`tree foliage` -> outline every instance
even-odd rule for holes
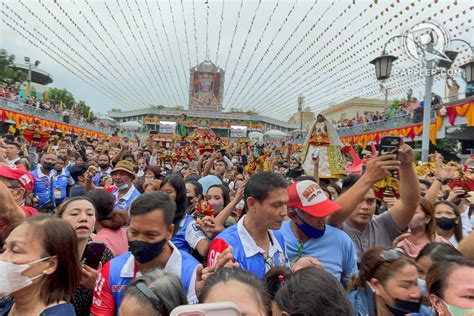
[[[14,55],[9,55],[6,50],[0,48],[0,80],[1,82],[10,86],[16,83],[21,83],[26,80],[26,75],[23,71],[13,68],[15,57]]]
[[[62,103],[65,108],[69,110],[71,110],[74,108],[75,102],[74,96],[66,89],[56,88],[49,88],[47,91],[47,96],[50,103],[53,104],[58,105]]]

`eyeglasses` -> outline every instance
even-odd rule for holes
[[[403,257],[407,257],[406,253],[400,248],[389,248],[391,249],[386,249],[381,252],[379,256],[381,260],[376,264],[372,270],[372,275],[376,275],[375,274],[382,264],[388,262],[390,263],[395,261]]]

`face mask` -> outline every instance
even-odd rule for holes
[[[466,316],[471,315],[474,313],[474,309],[469,309],[457,307],[458,306],[448,304],[442,300],[441,300],[446,306],[449,313],[453,316]]]
[[[175,169],[177,169],[175,170],[179,172],[180,171],[183,169],[183,166],[179,165],[178,167],[177,165]]]
[[[61,168],[55,168],[53,169],[57,171],[55,172],[61,173],[63,169]]]
[[[88,149],[86,149],[86,155],[92,154],[94,152],[92,150]]]
[[[102,163],[97,165],[102,169],[106,169],[109,165],[106,163]]]
[[[128,241],[130,251],[134,256],[137,261],[142,264],[149,262],[158,257],[162,253],[164,246],[168,240],[164,239],[156,243],[150,243],[142,241]]]
[[[6,296],[12,293],[22,289],[32,284],[34,279],[41,277],[43,274],[38,275],[32,278],[22,275],[22,271],[23,272],[28,269],[31,265],[51,258],[50,256],[44,258],[25,264],[15,264],[10,262],[4,261],[0,261],[0,297]]]
[[[304,221],[301,217],[297,215],[297,216],[302,222],[301,224],[297,224],[297,226],[307,237],[316,239],[321,237],[324,235],[325,229],[320,230],[320,229],[315,228]]]
[[[145,177],[145,183],[147,183],[155,180],[155,178],[153,177]]]
[[[408,314],[417,313],[419,312],[421,304],[420,302],[415,302],[411,301],[403,300],[396,298],[393,306],[386,305],[391,312],[392,312],[394,316],[404,316]]]
[[[42,165],[42,167],[46,170],[50,171],[54,169],[55,165],[56,164],[45,162]]]
[[[409,228],[412,230],[420,227],[425,226],[425,218],[421,218],[423,219],[412,219],[412,220],[409,224]]]
[[[186,196],[186,206],[189,206],[193,204],[193,198],[195,197],[190,197]]]
[[[122,186],[118,187],[117,188],[118,191],[124,190],[128,188],[129,187],[128,183],[123,184]]]
[[[436,218],[436,223],[438,227],[444,230],[449,230],[455,227],[455,219],[448,218],[444,217],[439,217],[441,218]]]

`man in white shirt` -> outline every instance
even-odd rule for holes
[[[6,145],[5,149],[6,161],[8,165],[15,165],[15,162],[19,160],[20,158],[19,154],[21,150],[21,148],[19,144],[17,143],[10,143]]]

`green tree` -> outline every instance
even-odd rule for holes
[[[13,55],[9,55],[6,50],[0,48],[0,82],[9,86],[11,86],[16,83],[23,83],[26,79],[26,74],[22,70],[14,69],[13,67],[15,56]]]
[[[96,119],[96,118],[93,112],[89,106],[82,100],[81,100],[76,104],[76,108],[78,109],[80,115],[84,117],[90,122],[91,122]]]
[[[47,91],[47,97],[50,103],[52,104],[56,104],[58,105],[62,103],[65,107],[65,108],[70,110],[73,109],[75,102],[74,96],[67,90],[66,89],[54,88],[49,88]]]

